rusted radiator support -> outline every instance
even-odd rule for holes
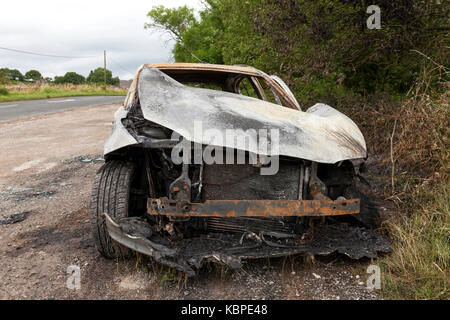
[[[241,217],[246,216],[261,217],[300,216],[333,216],[355,214],[359,213],[360,207],[360,199],[351,199],[342,201],[332,200],[328,198],[320,200],[207,200],[202,203],[191,203],[187,201],[172,200],[165,198],[148,198],[148,213],[152,215],[162,215],[178,217]]]

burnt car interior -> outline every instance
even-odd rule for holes
[[[131,249],[153,257],[157,261],[182,271],[191,276],[195,275],[203,263],[210,261],[223,263],[232,268],[239,268],[245,259],[280,256],[306,252],[321,255],[338,252],[353,258],[376,257],[377,253],[389,251],[389,241],[371,230],[376,226],[377,213],[367,197],[355,190],[354,183],[360,178],[359,168],[349,159],[334,164],[317,162],[283,155],[279,156],[279,171],[273,175],[260,175],[261,167],[265,165],[258,161],[249,161],[256,156],[248,151],[243,152],[246,161],[242,164],[175,164],[171,158],[172,150],[178,142],[171,139],[172,130],[144,117],[139,94],[135,91],[131,105],[121,123],[138,143],[105,155],[106,163],[94,181],[91,203],[91,217],[97,246],[103,255],[110,258],[129,255]],[[298,110],[292,100],[279,85],[265,77],[236,70],[180,69],[175,67],[158,69],[179,83],[197,88],[216,89],[275,103],[287,108]],[[238,151],[223,148],[223,157],[231,153],[237,156]]]
[[[189,70],[167,69],[162,69],[160,70],[172,78],[181,83],[188,85],[194,85],[195,87],[221,89],[222,91],[244,95],[279,104],[287,107],[296,109],[290,100],[279,94],[281,88],[274,83],[273,82],[269,83],[264,78],[240,73],[235,73],[228,71],[218,71],[212,72],[208,70]]]

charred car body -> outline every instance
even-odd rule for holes
[[[373,257],[390,249],[388,241],[366,227],[374,223],[376,212],[355,190],[354,184],[359,175],[358,168],[367,155],[364,137],[353,121],[328,105],[317,104],[302,112],[293,94],[281,79],[250,67],[200,64],[166,63],[140,66],[123,105],[115,114],[113,133],[105,144],[105,164],[100,168],[94,181],[91,202],[91,224],[96,245],[101,254],[110,258],[129,255],[131,249],[152,257],[191,276],[207,261],[218,261],[238,269],[244,259],[287,255],[297,253],[326,254],[337,251],[354,258]],[[237,133],[235,137],[228,139],[230,129]]]

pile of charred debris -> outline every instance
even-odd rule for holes
[[[205,262],[222,262],[234,270],[242,267],[243,260],[270,257],[278,257],[306,253],[313,255],[328,255],[334,253],[343,254],[353,259],[370,258],[376,258],[378,253],[385,253],[390,252],[390,242],[388,238],[366,228],[343,222],[325,222],[310,228],[307,232],[300,236],[293,234],[270,231],[261,231],[257,233],[251,231],[237,232],[210,232],[176,240],[163,236],[164,232],[144,221],[145,218],[125,218],[116,223],[107,215],[106,220],[111,237],[126,245],[127,241],[123,239],[123,234],[130,238],[129,244],[138,252],[153,257],[157,262],[167,265],[185,273],[189,276],[194,276]],[[253,222],[251,218],[237,218],[246,220],[249,224]]]

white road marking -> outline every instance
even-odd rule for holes
[[[19,172],[30,168],[40,163],[46,159],[36,159],[24,163],[19,166],[13,168],[12,170],[15,172]]]
[[[49,162],[51,163],[43,164],[45,165],[41,166],[41,169],[36,173],[40,173],[48,170],[51,169],[57,165],[57,163],[53,162]]]
[[[47,102],[50,103],[55,103],[68,102],[72,102],[77,100],[73,99],[66,99],[66,100],[50,101]]]
[[[6,108],[18,106],[18,104],[13,104],[11,105],[4,105],[0,106],[0,108]]]

